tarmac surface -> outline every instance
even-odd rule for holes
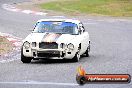
[[[75,78],[77,71],[77,67],[81,65],[85,69],[88,74],[128,74],[132,75],[132,19],[125,18],[127,19],[108,17],[95,17],[93,16],[89,17],[80,16],[78,17],[73,17],[80,20],[84,23],[87,32],[88,31],[89,32],[91,40],[91,48],[90,57],[82,57],[80,61],[76,63],[75,63],[68,61],[63,60],[49,61],[32,61],[32,63],[28,64],[23,64],[20,60],[20,50],[16,51],[13,55],[8,57],[8,59],[15,59],[13,60],[8,62],[0,63],[0,88],[56,88],[70,88],[68,87],[75,88],[132,88],[132,83],[128,84],[87,84],[83,86],[79,86],[76,82]],[[14,12],[8,11],[0,7],[0,33],[1,32],[7,33],[20,38],[24,38],[30,33],[33,28],[36,21],[42,18],[53,18],[55,17],[46,16],[42,16],[30,14],[26,14],[19,12]],[[26,0],[4,0],[0,1],[0,6],[4,4],[20,3],[21,2],[28,1]],[[4,57],[0,57],[0,60],[4,59]]]

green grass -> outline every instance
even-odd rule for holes
[[[132,16],[132,0],[70,0],[72,1],[68,0],[70,1],[66,0],[60,0],[62,1],[58,0],[60,1],[48,2],[50,3],[44,3],[40,4],[40,6],[42,9],[46,9],[50,10],[59,11],[69,14],[73,14],[74,12],[74,14],[81,13],[90,14],[99,15],[99,14],[103,15],[118,16]]]

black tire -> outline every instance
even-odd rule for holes
[[[90,45],[89,45],[85,53],[85,56],[88,57],[89,57],[90,47]]]
[[[86,57],[90,57],[89,56],[88,47],[85,53]]]
[[[24,63],[30,63],[32,59],[29,57],[29,58],[24,56],[23,53],[23,47],[21,50],[21,61]]]
[[[73,59],[74,62],[78,62],[79,61],[81,56],[79,52],[80,52],[80,48],[73,58]]]

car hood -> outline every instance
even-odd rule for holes
[[[63,34],[49,33],[32,33],[28,35],[24,40],[24,41],[35,42],[50,42],[63,43],[68,43],[71,42],[74,38],[75,40],[76,35],[67,34]]]

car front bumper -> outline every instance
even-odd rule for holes
[[[75,51],[64,50],[62,49],[27,49],[29,50],[23,49],[23,55],[27,57],[39,58],[43,58],[56,59],[72,59],[75,55]]]

